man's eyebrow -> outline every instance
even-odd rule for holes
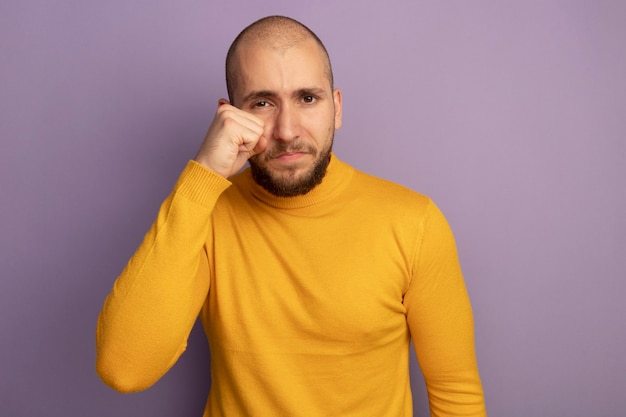
[[[271,98],[276,96],[276,93],[273,92],[268,90],[262,90],[258,91],[254,91],[250,93],[243,98],[243,102],[247,102],[256,100],[260,99],[264,99]]]
[[[253,91],[248,94],[241,100],[245,103],[252,101],[278,97],[278,94],[270,90],[261,90],[257,91]],[[293,97],[300,97],[310,95],[323,98],[327,96],[326,92],[323,88],[315,87],[307,87],[296,90],[293,94]]]
[[[323,88],[315,87],[311,87],[309,88],[303,88],[298,90],[294,93],[294,97],[300,97],[304,96],[311,95],[319,97],[326,97],[326,92]]]

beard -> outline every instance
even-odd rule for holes
[[[282,175],[278,175],[269,168],[267,164],[261,162],[267,162],[276,155],[287,152],[292,152],[305,151],[309,153],[316,153],[315,149],[304,144],[301,144],[296,141],[288,144],[281,143],[273,148],[253,157],[249,159],[252,177],[255,182],[267,191],[272,194],[279,197],[292,197],[306,194],[321,183],[326,174],[327,168],[330,163],[333,139],[332,136],[329,145],[320,151],[319,154],[307,171],[298,176],[295,169],[289,171]]]

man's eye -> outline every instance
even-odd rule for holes
[[[259,108],[263,108],[269,106],[269,103],[266,101],[258,101],[260,102],[256,102],[253,107]]]
[[[311,103],[315,102],[316,98],[315,97],[311,95],[306,95],[308,96],[304,96],[302,99],[304,103]]]

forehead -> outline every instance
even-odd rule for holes
[[[260,42],[247,42],[239,46],[234,63],[236,67],[236,79],[235,96],[240,96],[255,90],[268,90],[278,93],[305,88],[314,88],[330,89],[330,81],[328,75],[328,64],[325,55],[317,43],[312,39],[307,39],[294,44],[273,46]]]

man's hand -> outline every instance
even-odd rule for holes
[[[196,161],[220,175],[226,178],[239,171],[250,157],[264,151],[267,145],[267,139],[263,136],[264,128],[264,122],[252,114],[239,109],[233,106],[225,99],[220,99],[216,113],[203,142],[195,158]]]

